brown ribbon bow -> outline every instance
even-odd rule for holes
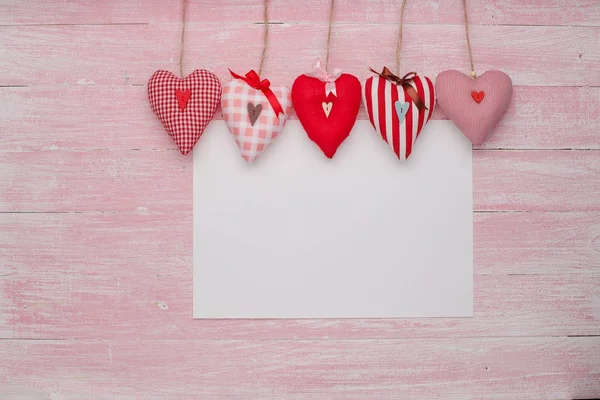
[[[377,72],[370,67],[370,71],[385,79],[386,79],[395,84],[403,87],[406,92],[410,97],[417,108],[421,111],[427,108],[416,90],[410,85],[410,81],[417,76],[417,72],[410,72],[406,74],[401,78],[395,75],[386,67],[384,67],[382,73]]]

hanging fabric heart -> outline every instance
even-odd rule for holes
[[[339,70],[335,69],[333,75],[329,75],[318,59],[313,71],[299,76],[295,81],[292,87],[292,100],[297,116],[309,138],[317,144],[326,157],[332,158],[343,141],[348,137],[357,117],[360,106],[361,96],[361,87],[360,82],[355,76],[343,73]]]
[[[282,86],[272,87],[267,79],[261,81],[257,73],[251,69],[244,77],[230,71],[235,79],[223,85],[222,106],[224,119],[238,146],[242,157],[249,163],[253,162],[281,132],[285,124],[287,116],[291,111],[291,101],[289,89]]]
[[[475,146],[480,146],[489,135],[508,109],[512,95],[512,82],[509,76],[501,71],[494,70],[488,71],[478,77],[474,69],[473,56],[469,37],[468,20],[466,0],[462,0],[463,7],[466,39],[471,71],[469,76],[455,70],[447,70],[440,73],[436,79],[435,87],[438,95],[438,103],[444,112]]]
[[[289,89],[282,86],[272,87],[268,79],[260,79],[267,49],[269,24],[268,17],[268,1],[264,0],[264,32],[263,49],[258,73],[251,69],[245,76],[238,75],[230,70],[233,80],[223,85],[222,106],[224,119],[238,146],[243,159],[251,163],[276,139],[281,132],[291,111],[291,99]]]
[[[412,152],[415,143],[421,131],[430,118],[434,108],[435,98],[433,83],[428,77],[419,77],[416,73],[412,72],[400,78],[392,74],[385,66],[383,72],[367,79],[363,85],[363,100],[371,123],[375,129],[390,146],[398,158],[402,160],[408,159]]]
[[[435,85],[438,103],[448,117],[467,137],[475,145],[481,145],[506,112],[509,106],[512,94],[512,82],[509,76],[500,71],[488,71],[477,77],[473,78],[455,70],[446,70],[438,75]]]
[[[213,117],[220,100],[221,92],[221,86],[219,80],[212,72],[202,69],[193,72],[185,78],[179,78],[169,71],[159,70],[152,75],[147,86],[147,91],[150,105],[154,113],[159,119],[167,132],[175,142],[183,155],[188,154],[200,138],[206,127]],[[183,77],[183,63],[185,28],[187,0],[183,0],[182,15],[182,22],[181,45],[179,62],[180,76]]]
[[[195,71],[183,79],[177,77],[169,71],[159,70],[153,74],[148,83],[148,98],[153,111],[162,123],[168,133],[173,139],[183,155],[188,154],[192,149],[201,136],[204,130],[213,117],[220,100],[221,92],[221,86],[218,79],[212,72],[203,69]]]
[[[328,36],[327,34],[325,66],[318,58],[311,72],[298,76],[292,87],[292,99],[297,116],[308,136],[321,150],[327,158],[333,158],[342,142],[348,137],[355,123],[360,106],[361,96],[361,88],[360,81],[355,76],[344,73],[339,69],[334,69],[332,75],[327,72],[329,61],[331,36],[335,2],[331,0],[330,4]]]
[[[380,135],[389,145],[400,160],[405,160],[409,158],[420,133],[431,117],[435,103],[435,93],[432,81],[426,76],[421,77],[415,72],[409,72],[401,78],[394,74],[385,66],[380,74],[371,68],[370,69],[376,76],[368,78],[363,85],[363,99],[371,124]],[[400,55],[402,46],[403,18],[406,0],[402,0],[400,12],[399,27],[396,49],[396,71],[400,70]]]

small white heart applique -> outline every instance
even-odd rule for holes
[[[333,104],[332,102],[326,103],[327,102],[323,102],[322,105],[324,112],[327,117],[329,117]]]

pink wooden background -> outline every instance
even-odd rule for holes
[[[192,157],[182,157],[150,111],[144,86],[154,70],[162,68],[177,72],[181,6],[179,0],[0,0],[0,399],[395,399],[531,399],[600,397],[600,0],[470,0],[472,41],[477,71],[496,68],[506,71],[516,84],[512,106],[489,143],[474,152],[474,319],[193,321],[192,314]],[[240,72],[256,66],[261,46],[261,0],[189,0],[185,69],[208,67],[226,81],[228,67]],[[367,68],[393,64],[399,0],[338,0],[330,63],[365,79]],[[446,67],[468,70],[460,0],[410,0],[407,7],[403,67],[433,76]],[[263,73],[274,82],[288,85],[324,52],[328,0],[271,0],[271,44]]]

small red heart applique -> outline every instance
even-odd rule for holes
[[[185,106],[186,106],[191,94],[191,90],[187,89],[183,91],[179,89],[176,89],[176,95],[179,105],[180,110],[184,112]]]
[[[478,102],[476,103],[482,103],[480,102],[484,99],[485,93],[482,91],[476,92],[478,91],[473,91],[472,90],[471,95],[474,101]]]
[[[326,91],[327,83],[317,78],[303,74],[296,79],[292,87],[292,101],[297,116],[309,138],[318,145],[327,158],[332,158],[343,141],[349,136],[357,117],[361,100],[361,83],[355,76],[343,73],[334,81],[335,93]]]
[[[173,139],[183,155],[189,154],[213,117],[221,98],[221,86],[219,80],[212,72],[202,69],[193,72],[183,79],[176,76],[169,71],[161,70],[154,72],[148,83],[148,97],[152,110],[162,123],[166,131]]]

